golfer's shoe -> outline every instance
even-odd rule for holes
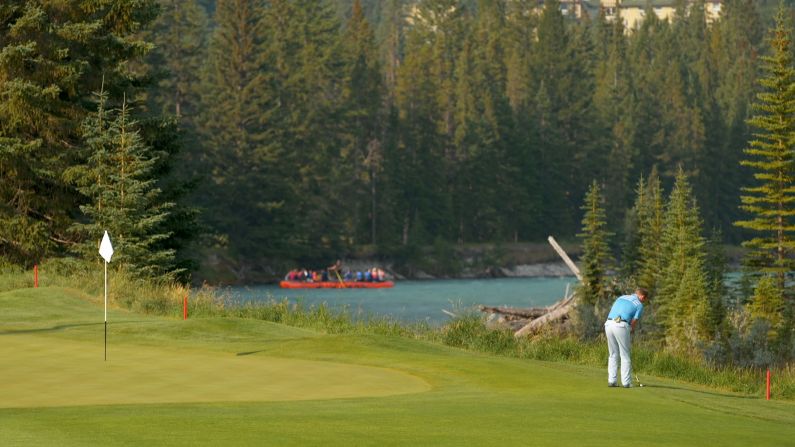
[[[613,382],[609,382],[608,385],[608,387],[617,387],[617,383]]]
[[[631,382],[630,384],[624,384],[623,387],[626,388],[631,388],[632,386]]]

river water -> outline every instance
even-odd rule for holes
[[[455,313],[474,308],[478,305],[528,307],[549,305],[563,298],[568,283],[573,288],[577,280],[573,277],[536,277],[532,278],[521,278],[396,281],[394,288],[384,289],[281,289],[276,285],[237,287],[229,289],[231,297],[238,302],[250,302],[287,299],[291,302],[300,302],[305,305],[316,305],[324,303],[334,310],[349,312],[356,317],[385,316],[404,322],[426,321],[432,324],[440,324],[450,318],[442,309]]]

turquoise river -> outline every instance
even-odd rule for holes
[[[454,313],[475,309],[478,305],[528,307],[549,305],[559,300],[564,296],[567,286],[574,287],[577,280],[573,277],[536,277],[528,278],[472,279],[446,280],[417,280],[396,281],[394,287],[389,289],[299,289],[295,290],[281,289],[276,285],[235,287],[228,290],[233,301],[240,302],[278,300],[286,299],[292,302],[300,302],[305,305],[316,305],[324,303],[334,310],[349,312],[356,317],[377,316],[386,316],[405,322],[427,321],[433,324],[439,324],[450,318],[443,310]]]

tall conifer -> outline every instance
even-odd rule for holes
[[[349,167],[348,173],[342,172],[339,181],[343,182],[342,195],[353,202],[360,211],[352,216],[346,231],[351,234],[366,236],[355,239],[359,242],[369,241],[372,245],[377,243],[378,199],[378,174],[383,169],[382,126],[385,117],[383,111],[383,84],[380,71],[381,66],[377,53],[374,34],[364,14],[360,0],[355,0],[342,40],[345,61],[342,96],[345,131],[344,142],[345,146],[341,152],[342,164]]]
[[[577,235],[582,241],[583,253],[581,257],[583,284],[583,301],[590,305],[604,304],[608,298],[607,275],[610,255],[608,243],[612,233],[607,230],[607,224],[604,206],[604,200],[597,182],[593,181],[586,195],[581,209],[585,212],[582,222],[582,232]]]
[[[746,262],[760,273],[774,274],[777,279],[777,287],[783,292],[787,275],[795,271],[795,153],[795,66],[793,62],[791,25],[786,15],[786,10],[782,5],[776,19],[776,24],[770,35],[771,55],[762,58],[764,76],[758,82],[764,90],[757,95],[757,100],[754,104],[755,115],[748,121],[755,129],[754,136],[745,152],[747,158],[740,163],[753,170],[756,185],[742,188],[742,209],[751,215],[751,219],[736,221],[735,225],[751,230],[758,235],[742,244],[751,249]]]
[[[346,66],[340,38],[340,24],[329,0],[271,0],[266,10],[262,24],[267,37],[262,59],[262,73],[267,79],[266,91],[272,102],[259,123],[267,127],[267,145],[278,147],[280,161],[273,176],[281,180],[286,191],[283,214],[293,221],[283,219],[282,238],[290,239],[294,253],[313,260],[326,259],[348,249],[351,243],[352,214],[361,208],[348,206],[351,198],[346,196],[350,175],[342,150],[346,148],[345,97]]]
[[[160,13],[148,34],[156,47],[149,57],[150,64],[163,71],[153,101],[160,112],[181,118],[192,125],[196,124],[199,102],[199,85],[201,78],[201,70],[206,54],[207,35],[209,34],[208,21],[205,9],[195,0],[160,0]]]
[[[539,158],[540,172],[556,174],[545,175],[541,183],[542,193],[543,227],[554,227],[562,231],[574,229],[574,222],[571,216],[575,215],[572,199],[572,179],[574,175],[574,149],[567,138],[566,127],[576,122],[571,120],[564,125],[562,109],[569,105],[568,96],[573,93],[571,83],[576,82],[570,69],[573,61],[570,45],[571,36],[565,25],[558,0],[547,0],[539,17],[533,63],[535,70],[535,118],[533,138],[539,150]]]
[[[641,222],[645,222],[649,207],[645,177],[641,176],[638,181],[635,192],[636,196],[634,204],[625,217],[624,232],[624,239],[622,244],[621,263],[622,273],[625,277],[637,279],[638,273],[642,267],[642,261],[640,253],[641,241],[640,227]]]
[[[666,207],[662,238],[663,273],[660,279],[659,290],[655,297],[655,315],[666,330],[666,336],[674,348],[693,347],[693,343],[707,338],[710,333],[709,324],[710,295],[704,269],[704,239],[702,235],[702,224],[692,190],[684,170],[680,167]],[[694,338],[692,331],[697,331],[698,337]]]
[[[701,185],[699,193],[703,198],[724,197],[718,202],[722,206],[709,206],[707,212],[713,216],[713,225],[720,224],[728,240],[737,241],[743,230],[731,224],[742,216],[737,186],[750,184],[752,177],[747,169],[737,169],[750,136],[750,126],[746,121],[751,112],[750,107],[755,94],[759,55],[764,51],[761,44],[764,31],[755,0],[725,0],[722,5],[720,20],[711,26],[711,52],[716,61],[715,100],[723,123],[719,127],[724,129],[725,135],[720,147],[705,155],[704,178],[710,178],[709,185],[705,190]]]
[[[478,15],[456,61],[455,157],[449,161],[457,167],[453,193],[457,220],[459,224],[459,240],[482,241],[516,238],[519,230],[512,216],[522,212],[518,208],[524,203],[518,170],[519,156],[512,148],[513,115],[505,93],[506,73],[504,62],[505,44],[503,2],[495,0],[481,0],[479,4]]]
[[[637,150],[634,144],[635,132],[632,110],[632,74],[627,56],[627,39],[622,21],[618,19],[612,24],[603,23],[603,17],[595,25],[606,29],[600,32],[606,34],[606,41],[596,43],[605,47],[596,51],[605,55],[597,61],[595,71],[594,102],[597,113],[595,119],[598,129],[594,134],[599,151],[591,156],[593,169],[606,180],[605,191],[609,215],[619,217],[627,205],[631,191],[632,174],[638,161]]]
[[[653,169],[646,184],[645,192],[637,192],[638,197],[644,196],[642,200],[638,199],[638,232],[640,240],[639,251],[640,257],[637,274],[637,278],[640,285],[646,288],[655,296],[659,288],[665,262],[663,256],[663,230],[665,219],[665,207],[663,193],[660,180],[657,171]]]
[[[265,33],[262,4],[255,0],[222,0],[217,3],[215,14],[215,26],[203,75],[201,131],[205,171],[209,181],[204,182],[202,193],[205,219],[218,233],[221,242],[229,248],[234,258],[245,259],[267,253],[271,255],[286,254],[290,225],[283,212],[288,190],[284,186],[285,174],[275,165],[281,158],[281,143],[270,135],[279,130],[268,128],[273,114],[270,109],[277,107],[278,101],[269,90],[263,58],[265,53]]]
[[[90,201],[79,208],[89,220],[73,224],[73,229],[82,242],[77,248],[88,260],[95,257],[98,242],[105,229],[109,232],[114,243],[114,263],[140,276],[153,276],[173,272],[174,250],[157,248],[170,234],[161,232],[163,224],[174,204],[163,200],[152,171],[159,156],[142,141],[136,122],[131,118],[129,105],[124,101],[119,110],[106,110],[107,96],[101,91],[98,100],[98,111],[87,118],[83,125],[83,130],[87,163],[67,169],[66,175]]]
[[[394,202],[395,220],[398,226],[397,240],[403,245],[433,241],[429,234],[452,234],[453,227],[448,193],[449,171],[445,159],[445,150],[449,148],[444,126],[446,111],[439,103],[439,97],[442,86],[439,76],[440,64],[446,66],[447,62],[439,61],[439,51],[447,46],[437,42],[440,31],[455,10],[449,2],[421,2],[412,20],[412,24],[406,35],[406,56],[399,70],[396,88],[396,104],[399,111],[399,143],[390,160],[395,193]]]

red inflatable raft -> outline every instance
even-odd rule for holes
[[[279,283],[281,288],[294,289],[313,288],[390,288],[394,286],[394,282],[390,281],[375,282],[331,281],[314,282],[296,281],[290,281],[286,280]]]

